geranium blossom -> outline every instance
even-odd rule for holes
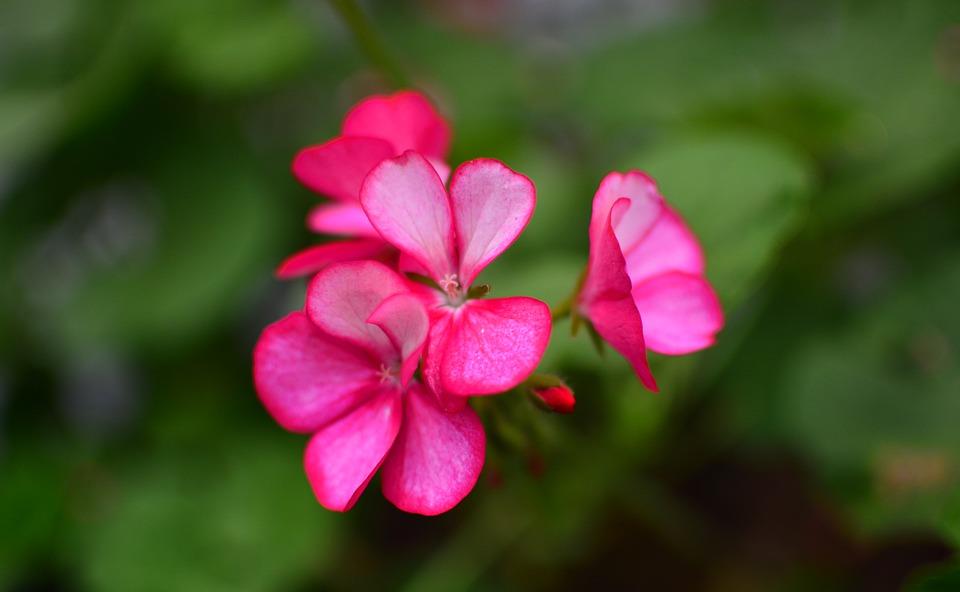
[[[376,259],[389,260],[397,252],[383,242],[376,230],[371,226],[359,204],[359,190],[366,175],[385,158],[396,156],[409,149],[415,150],[426,156],[444,179],[449,175],[449,167],[445,164],[450,142],[450,127],[424,96],[412,91],[402,91],[391,95],[377,95],[366,98],[349,111],[343,122],[341,135],[321,145],[305,148],[295,156],[292,167],[293,174],[306,187],[336,201],[316,206],[308,215],[308,225],[314,232],[352,237],[354,239],[317,245],[296,253],[282,263],[276,273],[281,277],[294,277],[314,273],[331,262],[358,259]]]
[[[431,327],[424,364],[424,377],[433,390],[443,396],[444,403],[454,407],[463,404],[459,397],[499,393],[516,386],[536,368],[547,344],[552,324],[548,305],[531,298],[470,299],[470,287],[481,270],[511,245],[529,221],[535,206],[535,189],[532,182],[494,159],[478,159],[464,163],[453,173],[448,194],[441,178],[424,156],[410,150],[401,156],[383,161],[367,177],[361,189],[361,205],[380,236],[400,250],[403,267],[431,278],[438,289],[428,290],[424,300],[430,305]]]
[[[630,362],[642,382],[649,388],[656,390],[656,384],[648,365],[646,350],[673,355],[690,353],[711,346],[724,321],[719,301],[704,274],[705,260],[697,239],[678,214],[668,206],[650,177],[638,170],[621,174],[614,172],[603,179],[594,197],[590,229],[590,255],[587,274],[578,299],[578,312],[591,321],[597,332]]]
[[[305,311],[293,313],[265,329],[254,352],[254,375],[257,392],[271,415],[287,430],[313,434],[305,455],[305,470],[319,503],[332,510],[345,511],[352,507],[378,469],[382,468],[382,490],[387,499],[404,511],[430,515],[447,511],[463,499],[475,485],[484,462],[485,438],[482,424],[468,405],[453,413],[442,411],[433,395],[413,378],[429,329],[428,315],[421,300],[410,292],[404,279],[382,264],[370,260],[332,264],[316,275],[308,289]]]

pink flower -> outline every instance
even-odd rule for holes
[[[370,260],[332,264],[316,275],[308,289],[305,312],[295,312],[264,329],[254,353],[254,381],[261,400],[276,421],[291,432],[313,433],[305,454],[305,470],[318,501],[329,510],[344,511],[352,507],[378,469],[382,468],[382,490],[387,499],[404,511],[430,515],[446,512],[462,500],[473,489],[485,460],[485,434],[476,413],[467,405],[454,414],[441,410],[434,396],[413,378],[429,329],[428,315],[420,299],[409,291],[405,280],[384,265]]]
[[[591,321],[597,332],[630,362],[639,378],[650,390],[658,390],[647,361],[646,349],[662,354],[677,355],[690,353],[710,346],[725,322],[718,298],[704,276],[704,256],[695,236],[675,211],[668,206],[650,177],[638,170],[623,174],[614,172],[604,178],[595,194],[590,225],[590,255],[587,274],[578,299],[578,312]]]
[[[424,363],[424,378],[450,407],[462,405],[461,397],[500,393],[517,385],[535,369],[548,343],[552,321],[547,305],[533,298],[469,299],[470,287],[480,271],[511,245],[529,221],[535,206],[535,188],[530,180],[493,159],[478,159],[464,163],[453,174],[448,194],[439,175],[424,157],[410,150],[401,156],[383,161],[367,177],[361,189],[361,204],[369,219],[384,239],[401,251],[401,266],[431,278],[439,289],[426,289],[424,298],[430,307],[431,328]]]
[[[412,91],[402,91],[392,95],[368,97],[353,107],[344,119],[341,135],[321,145],[309,147],[297,153],[292,165],[293,174],[306,187],[336,201],[315,207],[308,216],[308,225],[314,232],[354,237],[355,239],[317,245],[296,253],[281,264],[277,271],[278,277],[287,278],[310,274],[335,261],[370,259],[388,260],[397,253],[385,243],[368,221],[358,201],[361,184],[369,171],[386,158],[397,156],[410,148],[425,155],[444,178],[449,174],[449,167],[445,164],[450,142],[449,126],[423,95]]]

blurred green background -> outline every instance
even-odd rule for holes
[[[323,0],[3,0],[0,13],[0,588],[13,590],[146,591],[651,589],[656,590],[960,590],[960,320],[960,1],[569,0],[368,2],[361,7],[411,85],[431,95],[454,126],[453,164],[478,155],[499,158],[537,182],[539,207],[526,234],[484,274],[496,295],[531,294],[555,304],[569,292],[586,258],[586,227],[593,190],[609,169],[647,168],[701,237],[729,320],[717,347],[697,355],[653,360],[663,393],[644,392],[618,355],[600,356],[558,324],[542,369],[563,375],[578,393],[574,416],[545,415],[520,396],[502,397],[483,410],[489,440],[486,470],[474,492],[452,512],[430,519],[402,514],[381,497],[376,480],[350,514],[330,514],[314,502],[300,465],[305,438],[280,430],[259,405],[251,385],[250,353],[261,327],[302,304],[304,283],[275,281],[271,270],[285,255],[315,242],[302,221],[316,199],[288,174],[295,151],[335,136],[345,109],[368,93],[389,91],[393,82],[373,65],[332,5]]]

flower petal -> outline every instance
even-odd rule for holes
[[[702,275],[705,267],[703,252],[696,237],[676,212],[669,207],[665,207],[658,220],[645,236],[633,248],[626,252],[627,271],[634,285],[656,275],[669,271],[679,271]]]
[[[306,187],[320,194],[346,202],[357,201],[363,180],[370,171],[385,158],[393,157],[397,153],[389,143],[381,139],[366,137],[338,137],[324,144],[303,149],[295,157],[292,164],[293,175]]]
[[[441,354],[440,380],[442,391],[459,396],[494,394],[509,390],[524,380],[538,365],[548,343],[551,330],[551,315],[548,305],[535,299],[523,297],[469,300],[453,313]]]
[[[435,515],[448,511],[459,503],[474,487],[482,469],[485,457],[485,435],[482,424],[474,411],[468,406],[456,413],[447,413],[439,408],[434,398],[416,383],[404,397],[404,420],[399,434],[383,466],[382,485],[384,496],[401,510],[426,515]]]
[[[669,272],[646,280],[636,285],[633,290],[634,301],[643,320],[643,329],[647,347],[659,353],[674,355],[686,354],[706,348],[714,343],[716,333],[723,327],[724,319],[720,303],[710,285],[702,276],[680,272]]]
[[[466,397],[455,395],[444,390],[441,378],[441,370],[448,339],[453,318],[453,312],[451,308],[438,306],[430,310],[430,329],[424,358],[423,371],[422,375],[429,389],[435,396],[440,407],[447,412],[455,412],[461,410],[467,403]],[[437,294],[437,290],[430,290],[433,294]],[[426,299],[422,295],[421,300]]]
[[[398,274],[382,264],[374,261],[351,261],[329,266],[316,275],[308,287],[306,301],[306,311],[311,320],[321,329],[331,335],[346,340],[375,354],[382,361],[390,362],[399,358],[387,335],[377,326],[366,322],[385,299],[395,294],[407,292],[406,284]]]
[[[460,260],[459,278],[462,286],[468,287],[476,276],[483,268],[511,245],[529,222],[535,207],[535,186],[527,177],[513,171],[499,161],[491,159],[477,159],[465,163],[456,170],[450,183],[450,197],[457,234]]]
[[[396,158],[385,160],[369,174],[361,190],[361,203],[372,224],[386,240],[421,264],[435,280],[455,271],[453,261],[454,246],[450,204],[443,186],[434,168],[420,154],[410,151]]]
[[[335,341],[324,334],[301,312],[294,312],[264,329],[254,351],[253,372],[256,391],[267,410],[282,427],[295,432],[310,432],[315,431],[363,402],[379,383],[377,362],[365,352]]]
[[[391,246],[381,240],[375,239],[354,240],[331,242],[313,246],[293,254],[281,263],[275,272],[277,277],[281,279],[289,279],[314,274],[332,263],[365,259],[390,260],[396,252]]]
[[[307,222],[308,228],[314,232],[320,233],[373,238],[380,239],[380,234],[373,228],[358,201],[349,203],[329,203],[320,205],[313,208],[308,215]]]
[[[343,124],[342,133],[346,136],[364,136],[383,139],[391,143],[395,155],[410,150],[414,150],[427,156],[442,159],[446,158],[450,142],[450,129],[446,122],[423,95],[412,91],[402,91],[391,95],[374,95],[360,102],[347,114]]]
[[[365,404],[315,434],[311,439],[306,450],[304,464],[308,479],[319,503],[330,510],[345,511],[352,507],[386,457],[392,446],[400,429],[402,417],[401,396],[397,389],[383,389]]]
[[[401,372],[401,384],[406,386],[416,370],[425,343],[429,328],[429,320],[426,309],[420,299],[411,292],[394,294],[384,300],[373,312],[367,321],[380,327],[395,347],[402,361]]]
[[[587,275],[579,299],[579,307],[603,339],[628,360],[642,383],[651,390],[656,391],[657,387],[648,364],[641,317],[633,301],[631,283],[626,271],[626,264],[612,226],[612,220],[625,209],[630,207],[630,199],[621,197],[609,210],[606,219],[605,231],[591,235],[591,244]]]
[[[607,217],[616,201],[625,197],[630,199],[630,206],[624,209],[612,218],[616,235],[625,252],[649,230],[659,217],[663,206],[663,199],[660,195],[654,182],[648,175],[639,171],[630,171],[626,173],[611,172],[602,180],[594,197],[590,229],[591,243],[595,236],[603,235]]]

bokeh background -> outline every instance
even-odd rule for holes
[[[4,0],[0,5],[0,589],[69,591],[478,590],[631,589],[666,590],[960,590],[960,363],[960,4],[954,0],[773,1],[725,0],[471,0],[363,3],[354,26],[374,32],[358,39],[340,14],[353,4],[320,0]],[[261,327],[302,304],[304,283],[276,281],[272,268],[289,253],[324,239],[306,231],[303,218],[317,199],[293,180],[288,166],[297,149],[332,138],[347,107],[367,94],[394,89],[400,79],[432,96],[454,127],[453,163],[477,156],[497,157],[537,182],[539,206],[527,233],[484,274],[496,295],[530,294],[556,304],[568,294],[586,259],[586,227],[593,190],[609,169],[646,168],[700,236],[729,320],[716,348],[697,355],[653,360],[663,392],[646,393],[617,355],[598,356],[584,334],[572,340],[567,323],[559,324],[541,369],[562,374],[578,393],[574,416],[546,415],[519,395],[503,396],[483,411],[489,437],[486,471],[471,496],[449,514],[430,519],[400,513],[381,497],[376,480],[350,514],[330,514],[315,503],[299,464],[306,438],[280,430],[259,405],[251,385],[251,351]]]

